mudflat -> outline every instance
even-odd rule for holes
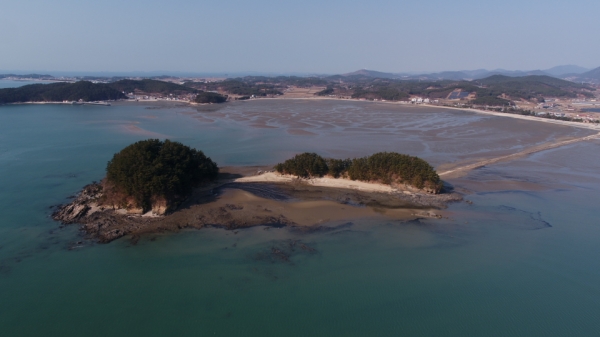
[[[129,234],[135,242],[141,235],[169,231],[176,231],[186,228],[200,228],[214,226],[232,230],[256,226],[278,227],[287,226],[304,231],[314,231],[324,227],[336,226],[359,219],[407,220],[425,217],[441,217],[438,210],[444,208],[448,202],[463,200],[460,195],[453,193],[439,195],[382,189],[380,184],[362,183],[361,188],[350,186],[320,186],[301,179],[290,180],[286,177],[279,179],[266,179],[274,174],[269,173],[252,177],[240,177],[240,172],[255,171],[251,168],[232,168],[221,173],[220,181],[196,190],[176,211],[160,217],[150,212],[143,215],[128,214],[126,210],[105,207],[97,202],[101,197],[101,184],[90,184],[70,203],[62,206],[53,214],[53,218],[67,224],[78,223],[90,239],[105,243]]]
[[[154,106],[149,109],[177,108],[179,113],[196,120],[201,125],[236,125],[246,130],[256,129],[257,134],[277,135],[278,148],[289,148],[289,151],[275,153],[269,157],[273,164],[284,155],[307,151],[316,151],[325,156],[341,158],[371,154],[376,151],[393,151],[420,156],[434,165],[447,183],[466,194],[472,188],[490,190],[507,187],[505,180],[483,184],[472,184],[459,177],[480,167],[519,158],[539,151],[595,138],[596,131],[562,125],[477,114],[465,111],[432,109],[367,102],[345,102],[320,100],[277,100],[259,100],[248,102],[234,102],[219,106],[188,107],[161,105]],[[391,191],[389,187],[370,185],[366,188],[359,183],[334,179],[318,181],[298,181],[287,178],[271,179],[269,175],[256,175],[257,167],[229,167],[222,171],[227,177],[211,187],[197,190],[192,197],[175,212],[161,217],[128,215],[124,210],[104,209],[100,212],[92,207],[61,208],[54,217],[66,223],[81,223],[88,236],[104,243],[126,235],[135,238],[147,233],[214,226],[232,229],[261,225],[300,228],[315,228],[334,225],[363,218],[402,220],[443,215],[439,210],[449,202],[460,200],[461,196],[452,193],[435,196],[404,191]],[[534,183],[511,181],[511,188],[528,190],[542,188]],[[69,205],[85,204],[86,200],[76,199]]]

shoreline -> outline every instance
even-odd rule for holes
[[[363,219],[374,219],[384,221],[405,221],[421,218],[438,218],[443,216],[433,211],[445,208],[447,204],[462,200],[462,196],[457,193],[447,193],[434,195],[405,186],[394,186],[329,177],[306,179],[269,172],[257,171],[255,167],[235,167],[224,171],[217,182],[196,190],[193,195],[167,215],[160,215],[150,212],[138,215],[130,214],[127,210],[110,208],[97,201],[101,194],[88,192],[90,184],[69,204],[61,206],[51,217],[65,224],[80,224],[82,230],[90,239],[106,243],[125,236],[135,238],[145,234],[164,232],[176,232],[185,228],[201,229],[210,225],[232,230],[257,226],[285,227],[307,230]],[[521,157],[532,153],[600,137],[599,133],[582,137],[546,143],[515,153],[449,169],[437,174],[446,179],[479,167]],[[185,106],[175,101],[118,101],[123,104],[146,105],[156,104]],[[477,110],[432,106],[438,108],[477,112]],[[392,102],[368,102],[372,103],[407,104]],[[332,100],[320,97],[313,100]],[[311,100],[304,98],[292,98],[296,100]],[[561,122],[565,124],[572,126],[573,122]],[[503,117],[508,114],[492,113]],[[420,105],[407,105],[416,108]],[[582,124],[573,126],[586,127]],[[274,98],[282,100],[291,98]],[[523,119],[540,119],[534,117]]]
[[[600,124],[578,122],[557,120],[539,117],[508,113],[496,112],[479,109],[442,106],[438,105],[422,103],[418,104],[405,103],[397,101],[374,101],[355,99],[345,99],[326,97],[304,97],[300,98],[290,97],[263,97],[238,102],[248,102],[259,100],[301,100],[316,101],[320,100],[358,102],[404,106],[418,108],[426,107],[430,108],[445,109],[476,113],[499,117],[503,117],[547,123],[565,126],[569,126],[592,130],[600,130]],[[191,107],[208,105],[212,104],[203,104],[180,100],[119,100],[115,101],[107,101],[104,103],[82,102],[83,104],[94,105],[104,105],[112,103],[118,105],[124,103],[138,104],[142,105],[156,103],[166,103],[185,104]],[[17,102],[15,103],[6,103],[5,105],[42,104],[62,104],[71,105],[73,102]],[[227,103],[237,102],[239,101],[228,101]]]
[[[376,103],[409,107],[417,109],[422,108],[430,108],[454,110],[488,115],[498,117],[504,117],[539,122],[588,130],[600,131],[600,126],[590,123],[586,123],[556,120],[508,113],[495,112],[478,109],[451,107],[427,104],[415,104],[387,101],[372,101],[353,99],[343,99],[318,96],[320,97],[301,98],[283,97],[261,98],[239,102],[245,102],[261,100],[321,101],[319,100]],[[549,142],[537,145],[519,152],[506,155],[500,157],[484,159],[477,162],[464,161],[461,163],[445,163],[438,166],[443,167],[444,171],[439,173],[440,177],[452,178],[459,177],[471,170],[488,165],[520,158],[527,155],[546,150],[568,145],[577,142],[591,140],[599,138],[598,134],[574,139],[569,139],[562,141]],[[110,102],[117,106],[122,105],[129,105],[152,106],[159,105],[163,106],[196,107],[200,105],[178,100],[119,100]],[[11,103],[6,105],[37,104],[55,104],[70,105],[73,103],[63,102],[26,102],[22,103]],[[316,186],[328,187],[331,181],[322,181],[314,180],[310,183]],[[83,104],[94,105],[106,105],[103,103],[96,103],[90,102]],[[332,187],[344,188],[343,184],[333,184]],[[279,182],[289,182],[289,179],[279,179]],[[373,187],[366,187],[367,190],[373,190]],[[392,192],[389,188],[385,192]],[[357,181],[352,183],[357,186]],[[379,192],[381,192],[381,187],[379,187]]]
[[[313,186],[346,189],[368,192],[387,193],[403,193],[411,195],[414,194],[419,194],[418,190],[405,185],[404,188],[395,188],[390,185],[368,182],[350,180],[350,179],[326,177],[317,178],[303,179],[290,175],[285,175],[272,172],[265,172],[260,174],[234,179],[233,182],[238,183],[292,183],[297,182]]]
[[[53,101],[49,102],[19,102],[0,104],[1,105],[90,105],[107,106],[111,106],[111,102],[118,102],[116,101],[100,101],[82,102],[72,101],[66,102]]]
[[[564,140],[541,144],[524,150],[519,152],[503,156],[487,159],[470,164],[460,166],[438,173],[439,177],[453,178],[457,178],[462,176],[472,170],[489,165],[518,159],[531,154],[565,146],[584,141],[591,140],[600,139],[600,131],[599,133],[578,138]]]
[[[193,194],[174,210],[166,215],[157,215],[151,211],[145,214],[130,214],[126,209],[113,209],[98,202],[102,196],[102,187],[99,183],[87,185],[70,203],[59,206],[51,217],[65,225],[77,223],[88,238],[103,243],[107,243],[124,236],[130,236],[134,239],[146,234],[165,232],[176,232],[185,228],[219,227],[230,230],[259,226],[274,227],[286,227],[301,231],[315,231],[362,219],[378,219],[382,221],[408,221],[420,218],[441,218],[437,211],[446,207],[448,203],[461,201],[463,196],[456,193],[434,194],[413,192],[380,184],[350,181],[346,179],[322,178],[305,180],[269,172],[253,176],[240,176],[241,171],[249,171],[249,167],[237,167],[228,172],[222,172],[219,180],[195,190]]]
[[[506,113],[496,112],[479,109],[469,108],[450,107],[423,103],[419,104],[403,103],[396,101],[374,101],[354,99],[345,99],[326,97],[289,98],[281,97],[274,97],[272,98],[256,98],[256,100],[272,99],[275,100],[326,100],[343,101],[358,102],[375,103],[395,105],[413,107],[417,108],[422,107],[428,107],[442,109],[446,109],[471,112],[501,117],[506,117],[526,120],[535,121],[582,128],[594,130],[600,130],[600,124],[596,125],[591,123],[575,122],[549,119],[540,117],[520,115],[521,114]]]

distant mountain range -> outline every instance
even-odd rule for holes
[[[404,79],[409,80],[469,80],[480,79],[495,75],[501,75],[513,77],[529,76],[533,75],[542,76],[550,76],[560,78],[577,77],[594,72],[595,70],[589,71],[589,69],[573,65],[563,65],[544,70],[520,71],[514,71],[502,69],[490,70],[483,69],[456,71],[448,71],[433,73],[414,74],[406,73],[388,73],[363,69],[353,72],[340,75],[346,77],[356,77],[360,76],[364,77],[379,78]],[[595,78],[597,75],[590,74],[591,78]]]
[[[598,83],[600,83],[600,67],[599,67],[592,70],[579,74],[571,74],[565,77],[565,79],[576,82]]]
[[[430,73],[392,73],[363,69],[354,72],[338,75],[329,76],[323,75],[294,74],[300,77],[315,77],[335,79],[342,79],[346,77],[359,78],[377,78],[430,81],[447,80],[457,81],[466,80],[476,80],[485,78],[496,75],[501,75],[513,77],[532,76],[550,76],[575,82],[600,83],[600,67],[592,70],[574,65],[561,65],[549,69],[525,71],[500,69],[490,70],[485,69],[454,71],[449,71]],[[0,74],[0,78],[10,78],[52,80],[57,78],[52,75],[46,74],[29,74],[25,75],[9,74]],[[78,76],[72,78],[92,81],[96,80],[101,81],[115,81],[128,78],[127,76],[90,76],[82,73]],[[263,74],[263,76],[270,77],[282,76],[284,74]],[[166,76],[145,76],[145,78],[161,79]],[[176,74],[172,74],[165,77],[179,77],[184,73]],[[232,77],[244,77],[240,73]],[[223,77],[231,77],[224,73]],[[288,74],[284,76],[289,76],[292,74]]]
[[[586,72],[590,70],[590,69],[574,65],[561,65],[563,66],[558,66],[548,69],[542,71],[546,73],[549,75],[556,77],[564,77],[570,74],[581,74]]]

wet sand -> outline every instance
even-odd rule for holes
[[[277,150],[283,147],[284,152],[269,152],[272,163],[289,158],[290,154],[308,151],[318,151],[321,155],[339,158],[357,157],[380,151],[393,151],[419,156],[436,166],[442,178],[464,193],[469,193],[468,189],[461,190],[460,176],[479,167],[521,158],[530,154],[598,137],[594,131],[576,127],[521,119],[504,118],[461,110],[443,110],[383,103],[330,100],[289,100],[282,104],[282,100],[256,100],[249,102],[240,102],[189,108],[183,113],[199,123],[228,123],[264,134],[276,134]],[[92,238],[105,242],[127,235],[137,237],[142,234],[210,226],[219,226],[231,229],[262,225],[317,228],[365,218],[379,219],[383,221],[405,221],[415,217],[436,216],[436,209],[443,208],[446,203],[460,199],[427,198],[428,196],[383,186],[333,179],[298,181],[288,177],[276,177],[271,174],[256,175],[257,171],[271,168],[248,167],[224,170],[224,180],[208,189],[200,190],[174,213],[158,218],[147,217],[123,216],[109,210],[81,216],[73,222],[84,223],[83,229]],[[536,184],[513,181],[511,186],[515,189],[537,189]],[[490,182],[478,185],[477,189],[495,189],[502,183]],[[164,103],[156,108],[174,107]]]
[[[405,193],[410,194],[416,189],[412,189],[407,186],[394,186],[376,183],[372,183],[339,178],[325,177],[305,179],[299,179],[298,177],[290,175],[284,175],[273,172],[266,172],[256,175],[235,179],[234,182],[241,183],[250,183],[254,182],[261,183],[277,183],[284,184],[297,182],[297,184],[304,184],[314,186],[355,190],[368,192],[387,193]]]
[[[406,106],[429,108],[437,108],[449,110],[467,111],[494,116],[512,118],[561,125],[577,127],[587,129],[600,130],[600,126],[594,124],[559,120],[509,113],[504,113],[472,108],[449,107],[432,104],[412,104],[405,102],[383,101],[376,101],[374,102],[368,101],[366,102],[373,103]],[[294,100],[323,100],[346,101],[351,101],[364,102],[357,99],[345,98],[342,99],[323,96],[322,97],[318,97],[306,95],[296,97],[292,95],[288,96],[284,94],[282,97],[268,98],[260,98],[263,99]]]
[[[533,146],[537,146],[558,140],[583,137],[596,133],[581,123],[562,124],[546,123],[539,119],[502,118],[505,114],[479,114],[475,111],[471,111],[433,106],[419,106],[382,102],[366,102],[330,99],[259,99],[247,102],[233,102],[206,110],[200,109],[192,117],[201,122],[211,123],[218,122],[239,124],[243,127],[261,129],[280,130],[291,137],[278,140],[283,144],[289,144],[290,151],[297,148],[301,151],[318,151],[321,155],[341,158],[368,155],[378,151],[392,151],[416,155],[445,170],[451,166],[515,154]],[[273,161],[285,159],[276,157]]]
[[[438,172],[439,176],[443,178],[457,178],[466,174],[472,170],[497,163],[510,161],[522,158],[528,155],[535,153],[560,147],[573,144],[578,142],[587,141],[600,138],[600,133],[594,135],[571,139],[553,142],[545,143],[541,145],[532,147],[514,154],[483,160],[475,163],[450,169],[442,172]]]
[[[121,210],[110,209],[95,203],[100,195],[88,193],[90,185],[72,203],[60,207],[53,217],[67,224],[72,223],[82,224],[81,228],[90,239],[105,243],[127,235],[135,239],[142,235],[167,231],[174,232],[186,228],[222,227],[231,230],[255,226],[278,227],[286,226],[305,231],[314,231],[362,219],[374,219],[384,221],[404,221],[426,217],[440,217],[438,208],[432,205],[424,206],[405,198],[389,193],[336,188],[290,183],[274,182],[262,183],[222,181],[213,185],[199,189],[183,204],[174,212],[165,216],[154,216],[150,214],[139,216],[127,214]],[[454,195],[453,201],[461,200],[459,196]],[[437,204],[443,207],[447,201]]]

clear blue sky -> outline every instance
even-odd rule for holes
[[[200,0],[196,1],[116,0],[89,1],[85,0],[0,0],[0,70],[91,71],[111,71],[268,72],[343,73],[363,68],[391,72],[505,68],[513,70],[541,69],[563,64],[575,64],[590,68],[600,67],[600,36],[597,25],[600,6],[599,0],[511,0],[499,1],[477,0],[384,1],[380,0],[342,1]]]

